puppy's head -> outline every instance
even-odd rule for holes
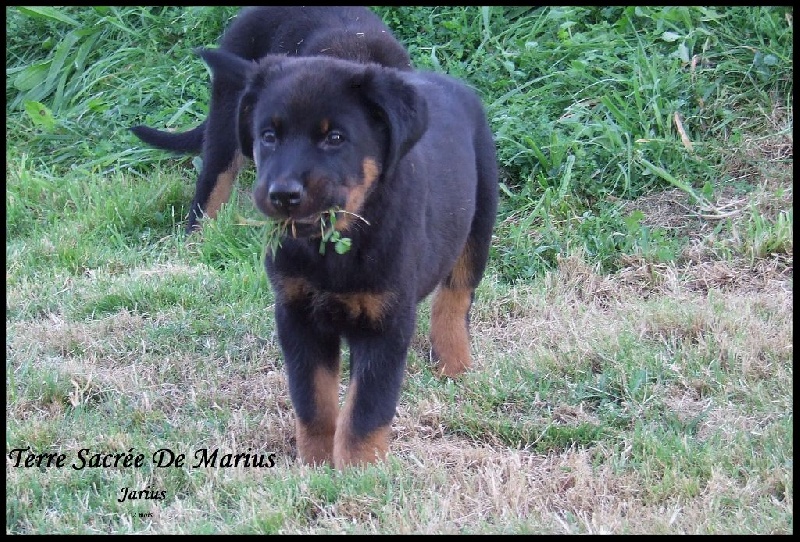
[[[201,50],[200,54],[210,66],[214,77],[224,77],[242,90],[237,113],[237,132],[242,153],[256,161],[257,179],[253,193],[255,203],[268,217],[291,223],[290,232],[299,237],[310,237],[321,233],[320,220],[332,210],[338,211],[335,229],[345,230],[361,212],[371,192],[393,172],[401,159],[423,134],[427,125],[427,108],[419,90],[407,82],[403,73],[393,69],[321,57],[293,57],[270,55],[255,63],[218,50]]]

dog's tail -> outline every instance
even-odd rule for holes
[[[202,150],[206,121],[203,121],[200,125],[186,132],[169,132],[155,129],[147,126],[141,125],[132,127],[131,130],[139,139],[152,146],[166,150],[184,154],[198,153]]]

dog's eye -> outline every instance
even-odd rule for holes
[[[344,134],[337,130],[331,130],[326,134],[324,139],[323,144],[328,147],[335,147],[341,145],[345,140]]]
[[[277,143],[277,136],[274,129],[265,129],[261,134],[261,141],[262,145],[269,147],[274,147]]]

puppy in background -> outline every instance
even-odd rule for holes
[[[403,70],[411,70],[411,63],[408,53],[378,16],[365,7],[329,7],[317,6],[289,7],[266,6],[247,8],[241,11],[221,38],[219,49],[249,61],[257,60],[268,54],[276,53],[294,56],[322,56],[340,58],[359,63],[374,63]],[[130,128],[138,138],[155,147],[183,154],[202,152],[202,170],[196,182],[195,195],[189,210],[187,232],[200,228],[200,219],[204,216],[215,217],[222,204],[229,200],[233,184],[243,163],[243,156],[236,137],[235,117],[241,91],[224,79],[212,78],[208,119],[193,129],[180,133],[163,131],[141,125]]]

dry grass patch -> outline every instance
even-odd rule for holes
[[[149,315],[123,310],[94,319],[72,321],[60,315],[6,324],[15,371],[57,376],[56,392],[43,393],[18,375],[7,415],[16,423],[11,436],[69,451],[91,444],[116,451],[164,444],[188,454],[204,446],[221,454],[248,451],[278,454],[274,469],[225,468],[172,471],[117,471],[103,481],[114,492],[94,498],[70,512],[56,508],[23,530],[40,531],[89,516],[84,529],[92,532],[195,533],[199,532],[382,533],[534,532],[539,533],[675,533],[758,532],[783,520],[752,521],[770,507],[778,519],[792,514],[791,472],[755,447],[760,434],[784,442],[780,429],[791,406],[792,307],[790,299],[775,292],[791,292],[791,275],[776,271],[768,280],[696,288],[695,279],[710,262],[630,266],[613,275],[602,275],[578,255],[561,260],[560,270],[531,285],[507,286],[488,278],[479,291],[472,318],[475,369],[459,381],[433,378],[426,356],[427,308],[423,308],[420,327],[393,433],[393,457],[387,465],[347,474],[295,464],[294,418],[275,341],[224,327],[198,344],[166,339],[187,313],[178,307]],[[120,487],[166,487],[172,495],[165,501],[145,502],[133,509],[153,515],[142,521],[110,497]],[[85,475],[63,472],[49,480],[64,487],[85,482]],[[36,473],[11,469],[9,483],[18,487],[32,483]],[[23,490],[19,502],[36,502],[35,493]],[[164,273],[144,271],[138,279],[156,280]]]

